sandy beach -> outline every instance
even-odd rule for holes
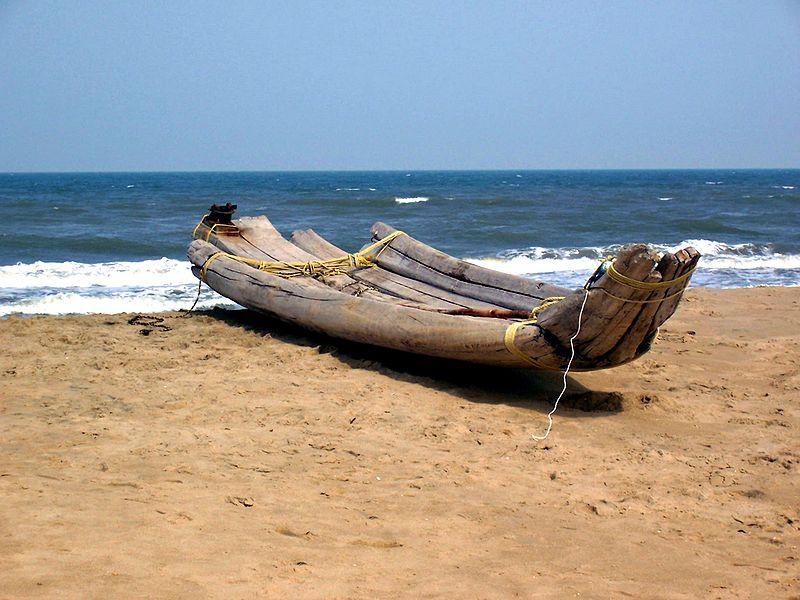
[[[731,290],[692,289],[648,356],[624,368],[571,376],[569,393],[547,442],[535,443],[529,435],[543,432],[550,403],[560,387],[560,375],[476,368],[335,342],[244,311],[211,311],[184,318],[174,312],[129,322],[133,315],[7,318],[0,325],[0,598],[237,598],[506,597],[800,598],[800,288],[760,288]]]

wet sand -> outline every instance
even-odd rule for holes
[[[529,434],[543,432],[550,403],[560,387],[560,376],[472,367],[340,343],[240,311],[212,311],[185,318],[170,312],[159,325],[128,324],[132,315],[8,318],[0,326],[0,598],[75,597],[244,598],[505,597],[783,598],[800,596],[800,287],[691,291],[649,355],[626,367],[570,377],[570,392],[547,442],[536,443]]]

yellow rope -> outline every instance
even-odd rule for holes
[[[591,290],[597,290],[602,292],[612,298],[623,302],[637,304],[643,304],[660,303],[678,296],[682,294],[687,290],[683,288],[662,298],[651,299],[647,300],[634,300],[617,296],[600,287],[592,287]]]
[[[677,278],[670,280],[655,282],[646,282],[630,278],[618,272],[614,266],[614,263],[608,259],[603,262],[609,262],[607,273],[612,280],[635,289],[646,290],[661,290],[669,288],[688,279],[692,275],[696,268],[696,266]]]
[[[552,369],[541,364],[518,348],[515,342],[517,332],[521,327],[538,324],[538,313],[547,308],[560,302],[565,297],[547,297],[539,305],[531,310],[530,319],[513,322],[507,327],[504,336],[504,343],[509,352],[535,367],[542,369]],[[618,272],[613,263],[615,257],[608,257],[601,262],[601,264],[609,263],[607,271],[609,278],[619,283],[635,289],[651,291],[668,289],[689,279],[697,267],[694,267],[682,275],[671,280],[656,282],[645,282],[630,278]],[[660,303],[678,296],[685,292],[685,287],[662,298],[643,300],[634,300],[614,295],[603,288],[594,287],[586,289],[587,295],[589,290],[596,289],[617,300],[628,303],[641,304]]]
[[[529,316],[530,320],[536,321],[537,315],[539,312],[551,306],[556,304],[565,298],[564,296],[556,296],[552,297],[548,297],[542,300],[540,304],[532,309]]]
[[[264,261],[220,251],[214,253],[206,260],[200,270],[200,278],[205,280],[207,271],[212,262],[218,258],[223,256],[251,266],[257,269],[280,277],[289,278],[304,276],[309,277],[330,276],[347,274],[353,268],[370,267],[375,265],[374,261],[385,249],[392,240],[401,235],[406,235],[401,231],[397,231],[379,240],[355,253],[325,260],[303,262],[299,261]]]
[[[547,370],[553,369],[540,363],[525,353],[516,346],[515,340],[518,328],[525,326],[537,324],[539,312],[556,304],[565,298],[561,296],[555,296],[543,299],[539,305],[531,310],[529,319],[511,323],[507,328],[504,335],[504,343],[509,352],[527,362],[537,368]]]
[[[601,264],[610,263],[606,272],[612,280],[616,282],[638,290],[649,291],[655,291],[668,289],[689,279],[697,267],[695,266],[685,273],[675,279],[657,282],[646,282],[630,278],[618,272],[614,266],[614,257],[609,257],[603,260]],[[643,304],[660,303],[678,296],[685,292],[685,287],[665,297],[645,300],[637,300],[621,297],[614,294],[601,287],[592,287],[588,289],[597,289],[610,297],[619,301],[636,304]]]
[[[200,279],[205,281],[208,268],[214,260],[223,256],[254,267],[262,271],[285,278],[303,276],[310,277],[342,275],[355,268],[376,266],[374,260],[386,249],[391,241],[405,233],[401,231],[396,231],[355,253],[320,261],[264,261],[236,255],[222,251],[215,252],[204,263],[200,270]],[[542,364],[519,349],[515,343],[517,331],[522,327],[538,324],[538,313],[562,301],[566,297],[560,296],[544,298],[541,303],[531,310],[529,319],[512,322],[507,328],[504,335],[504,345],[510,353],[537,368],[545,370],[553,370],[553,368]],[[607,273],[612,280],[635,289],[649,291],[667,289],[688,279],[697,267],[694,267],[686,273],[672,280],[657,282],[645,282],[633,279],[619,273],[614,266],[613,257],[609,257],[600,264],[609,263]],[[646,304],[665,301],[683,293],[684,288],[663,298],[648,300],[634,300],[619,297],[602,288],[587,288],[587,298],[589,289],[597,289],[617,300],[638,304]],[[228,228],[238,232],[236,225],[214,224],[209,229],[205,236],[205,242],[219,229]],[[203,223],[204,216],[194,229],[192,236],[194,238]],[[376,254],[371,255],[377,249]]]
[[[219,223],[214,224],[209,227],[203,222],[208,215],[204,215],[195,227],[192,233],[192,239],[196,237],[197,233],[201,226],[205,225],[208,229],[204,237],[204,241],[208,241],[212,234],[226,233],[231,234],[237,234],[239,230],[236,225]]]
[[[208,216],[207,215],[203,215],[203,216],[197,224],[193,230],[192,235],[191,234],[192,239],[195,239],[198,230],[203,224],[204,219]]]

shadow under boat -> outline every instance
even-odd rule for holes
[[[450,393],[470,402],[490,404],[502,404],[547,413],[563,385],[561,373],[469,364],[460,361],[429,357],[341,340],[304,329],[250,309],[234,309],[214,308],[190,313],[213,318],[260,336],[269,336],[283,342],[318,349],[320,354],[330,354],[349,367],[374,371],[398,381],[418,383],[434,390]],[[560,407],[581,412],[562,413],[562,416],[589,416],[623,411],[623,395],[615,391],[590,390],[573,377],[567,376],[568,386]]]

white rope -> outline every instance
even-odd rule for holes
[[[574,341],[580,333],[581,329],[582,317],[587,300],[589,296],[589,291],[584,289],[585,294],[578,317],[577,329],[575,333],[570,339],[571,355],[563,375],[563,386],[561,391],[555,401],[552,410],[547,414],[548,421],[548,425],[543,436],[539,436],[531,434],[532,438],[536,441],[544,441],[549,435],[553,425],[553,416],[557,409],[560,401],[567,390],[567,377],[574,359],[575,355]]]

